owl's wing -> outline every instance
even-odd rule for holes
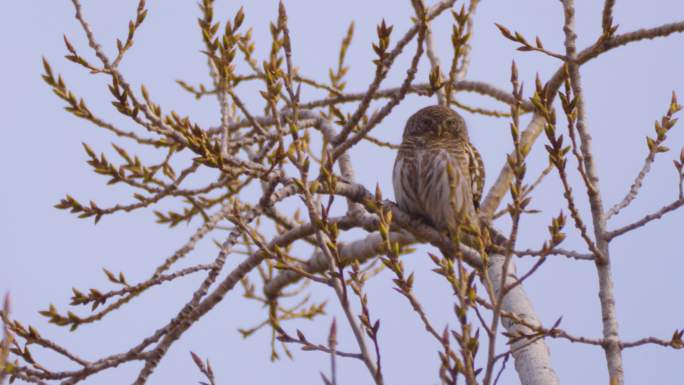
[[[416,181],[418,173],[417,165],[414,153],[410,151],[400,150],[395,161],[393,169],[393,186],[395,194],[395,200],[401,209],[410,213],[424,215],[419,194]]]
[[[468,159],[468,163],[473,201],[475,208],[479,210],[480,201],[482,197],[485,178],[485,171],[482,159],[478,151],[469,141],[466,145],[466,151]]]
[[[395,199],[397,203],[402,210],[406,210],[406,203],[405,203],[407,199],[405,189],[403,183],[403,169],[405,165],[405,159],[400,152],[396,157],[393,169],[393,177],[392,177]]]

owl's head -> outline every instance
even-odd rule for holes
[[[412,115],[408,120],[405,127],[403,135],[403,139],[422,139],[423,141],[440,140],[447,140],[468,141],[468,133],[464,119],[456,112],[444,106],[435,105],[423,108]]]

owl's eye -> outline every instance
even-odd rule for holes
[[[433,123],[431,119],[429,118],[423,118],[421,121],[421,125],[425,127],[428,127],[432,125]]]

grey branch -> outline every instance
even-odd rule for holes
[[[609,242],[605,239],[606,229],[606,217],[604,212],[596,166],[593,157],[591,136],[587,126],[583,92],[575,45],[577,36],[575,32],[575,15],[574,0],[563,0],[565,23],[564,27],[566,54],[570,60],[567,64],[569,68],[569,73],[573,92],[577,100],[577,129],[580,139],[581,145],[580,149],[584,159],[584,169],[591,184],[586,186],[590,205],[596,242],[601,255],[595,255],[595,261],[599,283],[599,295],[603,324],[603,337],[606,342],[603,346],[608,368],[611,383],[622,385],[624,381],[624,372],[622,360],[622,354],[619,344],[619,339],[616,309],[616,301],[614,292],[609,251]]]
[[[666,214],[675,210],[684,205],[684,198],[680,197],[680,198],[665,206],[653,213],[649,214],[645,216],[639,220],[612,231],[605,234],[606,239],[611,240],[615,238],[628,232],[643,226],[652,221],[661,218]]]

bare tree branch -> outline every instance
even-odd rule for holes
[[[665,206],[660,209],[654,213],[648,214],[639,220],[624,226],[612,231],[607,232],[604,236],[607,240],[611,240],[615,238],[628,232],[641,227],[654,220],[662,218],[666,214],[675,210],[684,205],[684,199],[680,197],[680,198]]]
[[[579,65],[574,61],[577,57],[575,45],[576,37],[574,19],[575,15],[574,0],[563,0],[565,20],[564,30],[566,37],[565,45],[567,56],[573,61],[567,62],[573,92],[577,100],[577,128],[581,141],[581,150],[584,160],[584,168],[591,185],[586,185],[590,204],[596,241],[601,254],[595,255],[595,259],[599,283],[599,294],[603,323],[604,349],[611,383],[622,385],[624,381],[624,373],[621,350],[619,346],[619,339],[615,298],[609,251],[609,245],[605,238],[606,230],[606,219],[601,196],[598,177],[591,147],[592,143],[590,135],[586,126],[586,116],[584,104],[584,97],[580,78]]]

